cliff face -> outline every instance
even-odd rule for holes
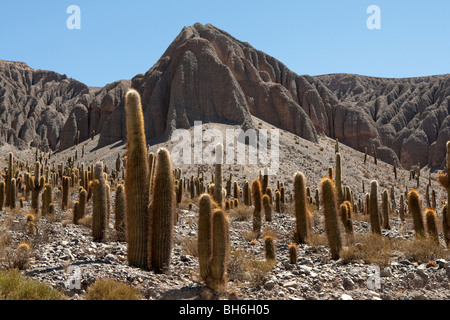
[[[334,92],[340,103],[346,104],[354,110],[361,110],[370,120],[371,125],[375,128],[378,134],[378,141],[385,149],[389,148],[397,155],[404,168],[408,168],[419,163],[422,166],[427,165],[444,168],[445,152],[445,144],[450,138],[450,119],[449,115],[450,107],[450,75],[445,75],[404,79],[396,79],[376,78],[343,74],[316,77],[330,90]],[[351,126],[351,122],[345,125]]]
[[[148,139],[157,138],[168,139],[175,128],[190,128],[195,121],[214,122],[239,125],[244,129],[254,128],[251,115],[315,143],[319,134],[324,134],[360,151],[376,149],[379,158],[391,164],[396,162],[406,168],[416,164],[443,167],[446,141],[450,139],[450,75],[405,79],[387,79],[345,74],[336,74],[313,77],[295,74],[279,61],[211,25],[196,24],[184,28],[155,65],[144,74],[136,75],[133,79],[117,81],[102,88],[93,89],[77,81],[50,71],[33,70],[23,63],[0,61],[0,143],[10,143],[20,147],[37,146],[54,150],[63,150],[73,146],[79,130],[81,143],[93,133],[100,134],[99,147],[123,140],[126,136],[124,105],[125,91],[132,86],[141,94]]]

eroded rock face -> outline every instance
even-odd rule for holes
[[[34,70],[24,63],[16,62],[0,61],[0,120],[2,131],[0,142],[9,143],[21,148],[26,148],[32,146],[55,149],[59,142],[59,136],[69,113],[73,106],[73,99],[89,92],[88,87],[77,81],[51,71]]]
[[[352,110],[359,110],[364,114],[377,137],[375,138],[380,144],[394,152],[402,166],[407,169],[420,163],[421,167],[429,165],[433,168],[443,167],[443,163],[445,159],[445,144],[450,138],[450,120],[449,116],[450,104],[450,75],[446,75],[401,79],[376,78],[345,74],[336,74],[317,77],[321,82],[334,92],[340,103],[349,105]],[[345,126],[352,126],[350,122]]]
[[[215,122],[240,125],[245,129],[254,128],[250,115],[258,117],[276,126],[290,131],[310,141],[317,141],[317,134],[313,124],[305,112],[292,97],[288,89],[274,80],[283,78],[277,61],[254,49],[249,45],[236,40],[228,34],[210,25],[196,24],[190,27],[185,27],[156,64],[144,75],[138,75],[132,81],[132,87],[138,90],[142,97],[147,137],[169,136],[175,128],[188,128],[194,125],[194,121]],[[269,60],[275,67],[265,60]]]

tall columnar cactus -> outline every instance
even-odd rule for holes
[[[342,177],[342,173],[341,156],[339,152],[335,154],[336,158],[336,161],[335,182],[337,198],[337,205],[339,206],[344,201],[343,190]]]
[[[267,261],[276,261],[276,255],[275,238],[271,235],[267,235],[264,237],[265,251],[265,257]]]
[[[4,210],[3,209],[3,208],[5,201],[5,181],[0,181],[0,211]]]
[[[94,169],[94,181],[92,182],[93,188],[93,192],[92,231],[93,241],[103,241],[107,240],[108,214],[108,210],[107,203],[108,205],[107,183],[105,177],[103,173],[103,162],[97,162]]]
[[[41,212],[42,216],[46,216],[48,214],[50,202],[51,204],[53,201],[52,188],[51,184],[47,183],[46,183],[44,187],[44,190],[42,194],[42,207]]]
[[[372,180],[374,181],[371,181],[371,185],[369,202],[369,211],[371,227],[372,233],[379,235],[381,235],[381,229],[379,213],[378,204],[378,183],[376,180]]]
[[[437,228],[437,216],[436,211],[430,208],[429,207],[426,211],[425,216],[428,234],[433,241],[438,245],[439,245],[439,234]]]
[[[11,181],[13,177],[14,165],[14,156],[12,152],[9,152],[8,157],[8,167],[5,178],[5,190],[6,196],[4,206],[9,207],[10,207],[11,198],[11,194],[10,190],[11,186]]]
[[[448,205],[446,204],[445,204],[442,209],[442,224],[444,239],[445,243],[448,249],[450,246],[450,213],[448,209]]]
[[[338,221],[337,208],[337,202],[335,191],[335,186],[332,180],[328,178],[323,178],[320,184],[322,193],[325,221],[326,232],[328,240],[330,247],[332,259],[339,259],[342,246],[339,227]]]
[[[267,190],[267,189],[269,186],[269,178],[268,169],[266,166],[263,170],[262,176],[262,180],[261,182],[262,186],[262,190],[261,188],[263,194],[266,194]]]
[[[171,156],[169,151],[165,148],[160,148],[156,155],[156,162],[153,193],[152,201],[150,209],[149,230],[150,237],[149,240],[149,252],[148,254],[151,268],[157,273],[164,273],[170,270],[171,255],[172,254],[174,226],[176,215],[176,199]]]
[[[281,194],[279,190],[276,190],[275,195],[275,205],[276,211],[277,213],[281,213]]]
[[[198,257],[199,261],[200,275],[203,280],[207,283],[210,272],[210,261],[212,254],[212,211],[213,206],[211,198],[209,194],[201,194],[199,201],[199,209],[198,232]]]
[[[224,212],[220,209],[216,209],[212,211],[213,206],[211,198],[209,194],[203,194],[200,198],[199,207],[200,205],[198,228],[198,249],[200,273],[201,278],[205,281],[206,285],[215,291],[226,289],[226,278],[227,258],[229,247],[229,221]]]
[[[345,201],[339,206],[340,212],[341,220],[345,230],[347,234],[352,235],[353,233],[353,219],[352,221],[353,211],[352,206],[350,202],[349,201]]]
[[[41,176],[40,163],[36,161],[35,166],[34,177],[31,177],[28,181],[28,188],[31,190],[32,194],[32,199],[31,206],[33,210],[37,213],[39,209],[39,199],[40,193],[42,190],[45,184],[45,177]]]
[[[124,185],[122,184],[118,184],[116,189],[115,202],[115,211],[114,209],[115,217],[115,229],[117,233],[117,240],[120,241],[125,241],[126,232],[125,221],[125,194]]]
[[[238,199],[239,201],[240,197],[240,191],[237,181],[234,181],[233,186],[233,195],[234,199]]]
[[[125,182],[126,212],[127,239],[128,253],[128,261],[130,265],[139,268],[148,269],[148,217],[149,195],[149,171],[143,115],[140,97],[137,91],[130,89],[126,95],[126,116],[127,138]]]
[[[382,204],[383,224],[383,228],[389,230],[391,229],[390,225],[389,212],[390,208],[389,201],[388,191],[385,189],[382,194]]]
[[[223,185],[223,145],[219,143],[216,147],[215,150],[215,154],[216,160],[215,164],[214,187],[215,185],[214,194],[214,199],[219,206],[220,207],[222,207],[223,203],[223,195],[222,191]]]
[[[261,214],[262,208],[262,199],[261,184],[259,179],[255,179],[252,183],[253,203],[254,203],[253,220],[253,232],[258,239],[261,235],[262,218]]]
[[[11,209],[14,209],[16,206],[16,179],[14,178],[12,178],[10,182],[10,186],[9,193],[10,193],[9,198],[9,205]]]
[[[62,179],[62,208],[63,210],[67,210],[69,205],[69,197],[70,181],[68,176],[64,176]]]
[[[296,229],[296,236],[298,244],[304,244],[308,242],[310,236],[311,222],[310,214],[307,207],[306,184],[306,178],[302,172],[296,172],[294,176],[295,207]]]
[[[401,221],[405,221],[405,210],[404,197],[402,193],[400,196],[399,213],[399,214]]]
[[[438,180],[441,185],[446,189],[447,193],[447,204],[449,204],[450,202],[450,141],[447,141],[446,146],[446,173],[440,173],[438,177]]]
[[[244,205],[249,206],[249,185],[248,181],[245,181],[244,184],[243,193]]]
[[[272,206],[270,202],[270,197],[266,194],[262,197],[262,201],[265,215],[265,221],[270,222],[272,221]]]
[[[88,193],[84,188],[81,188],[81,190],[79,192],[78,208],[77,213],[77,224],[79,220],[85,217],[86,213],[86,205],[87,201]]]
[[[422,210],[422,206],[420,196],[418,192],[416,190],[412,189],[408,194],[408,206],[409,212],[413,218],[414,229],[417,237],[424,237],[425,235],[425,231]]]

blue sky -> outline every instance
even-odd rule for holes
[[[411,77],[450,73],[450,1],[444,0],[415,1],[397,0],[318,0],[314,1],[292,0],[267,1],[263,0],[218,1],[214,0],[171,0],[167,1],[137,0],[122,1],[114,0],[82,0],[4,1],[0,2],[0,59],[27,62],[32,68],[50,70],[65,74],[91,86],[103,86],[119,79],[130,79],[138,73],[145,73],[157,61],[184,26],[196,23],[210,23],[276,58],[298,74],[316,75],[342,72],[381,77]],[[377,5],[381,10],[381,30],[369,30],[365,23],[370,16],[365,10],[371,5]],[[81,30],[69,30],[65,23],[70,16],[66,11],[70,5],[77,5],[81,10]]]

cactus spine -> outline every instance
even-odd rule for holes
[[[125,182],[126,212],[127,240],[128,252],[128,261],[131,266],[148,269],[148,216],[149,194],[149,172],[143,114],[140,97],[137,91],[130,89],[126,95],[126,116],[127,140]]]
[[[155,171],[152,203],[150,208],[149,231],[149,264],[156,273],[164,273],[168,271],[170,267],[171,255],[173,244],[173,228],[176,216],[176,199],[174,183],[174,179],[171,156],[169,151],[164,148],[160,148],[156,155],[156,164]]]
[[[338,222],[336,201],[335,186],[332,180],[328,178],[323,178],[320,185],[321,186],[323,203],[325,220],[325,224],[328,241],[330,246],[332,259],[339,259],[341,247],[342,247]]]

